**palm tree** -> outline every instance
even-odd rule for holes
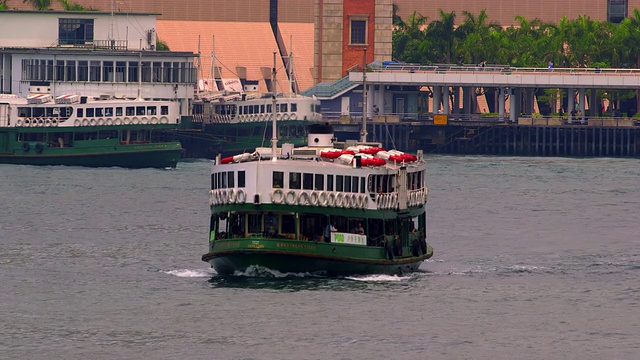
[[[59,1],[63,6],[66,11],[86,11],[90,10],[81,5],[74,3],[73,3],[68,0],[59,0]]]
[[[40,10],[46,10],[50,8],[51,4],[51,0],[23,0],[23,3],[28,3],[32,5],[35,9]]]
[[[427,29],[427,33],[430,38],[433,39],[432,56],[432,61],[439,63],[450,63],[453,56],[453,52],[455,48],[457,36],[458,36],[455,27],[455,12],[445,13],[443,10],[439,9],[439,20],[436,20],[430,23]]]

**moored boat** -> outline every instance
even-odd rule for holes
[[[289,143],[281,147],[259,148],[252,152],[223,158],[218,156],[212,169],[210,197],[211,217],[209,235],[209,251],[201,257],[220,274],[226,275],[245,271],[251,266],[259,266],[282,272],[308,273],[330,275],[370,274],[374,273],[401,274],[417,270],[421,263],[433,255],[433,249],[426,241],[426,205],[428,194],[426,183],[426,164],[421,152],[416,155],[381,148],[380,143],[352,142],[335,143],[331,125],[310,125],[307,146],[295,148]]]
[[[158,168],[175,167],[181,156],[182,150],[180,142],[175,139],[175,134],[167,131],[176,128],[180,121],[178,102],[165,101],[94,98],[70,94],[53,97],[49,94],[32,94],[26,99],[6,94],[0,100],[0,163],[35,165],[67,165],[97,167],[117,166],[131,168]]]

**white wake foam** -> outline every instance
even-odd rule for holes
[[[201,277],[210,277],[216,273],[213,269],[198,269],[194,270],[190,269],[177,269],[175,270],[163,271],[164,273],[175,276],[180,277],[194,278]]]

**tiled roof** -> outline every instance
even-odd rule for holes
[[[212,44],[215,38],[215,48],[216,66],[221,69],[221,78],[239,78],[238,73],[245,70],[237,68],[246,68],[246,80],[259,80],[260,91],[266,92],[265,75],[269,78],[271,69],[273,65],[273,52],[277,50],[277,45],[270,24],[266,22],[253,23],[241,22],[217,22],[158,20],[157,25],[158,38],[166,43],[172,51],[191,51],[198,54],[198,41],[200,41],[201,65],[203,78],[211,78],[211,62]],[[310,86],[313,82],[311,73],[308,69],[313,66],[313,24],[285,24],[281,29],[287,47],[289,44],[289,34],[294,33],[294,64],[302,90]],[[279,91],[288,93],[288,80],[281,57],[277,56],[276,61],[278,72]]]

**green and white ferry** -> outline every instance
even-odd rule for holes
[[[224,158],[218,156],[211,172],[209,250],[201,259],[211,265],[219,275],[227,275],[245,271],[251,267],[261,267],[286,273],[305,273],[333,276],[360,274],[403,274],[416,271],[424,260],[433,256],[433,249],[426,241],[427,226],[426,207],[428,192],[426,181],[426,165],[421,150],[415,155],[381,148],[379,143],[366,143],[366,132],[360,141],[334,143],[333,128],[326,123],[309,126],[307,146],[297,148],[287,143],[278,148],[276,138],[272,138],[270,147],[258,148],[253,152]],[[272,133],[277,135],[275,121]]]
[[[180,122],[179,103],[170,101],[136,100],[99,97],[95,98],[70,94],[53,98],[50,94],[32,94],[27,98],[19,98],[14,95],[0,95],[0,163],[11,164],[42,165],[65,165],[94,167],[159,168],[176,167],[182,153],[182,146],[176,139],[175,133],[167,130],[176,128]]]

